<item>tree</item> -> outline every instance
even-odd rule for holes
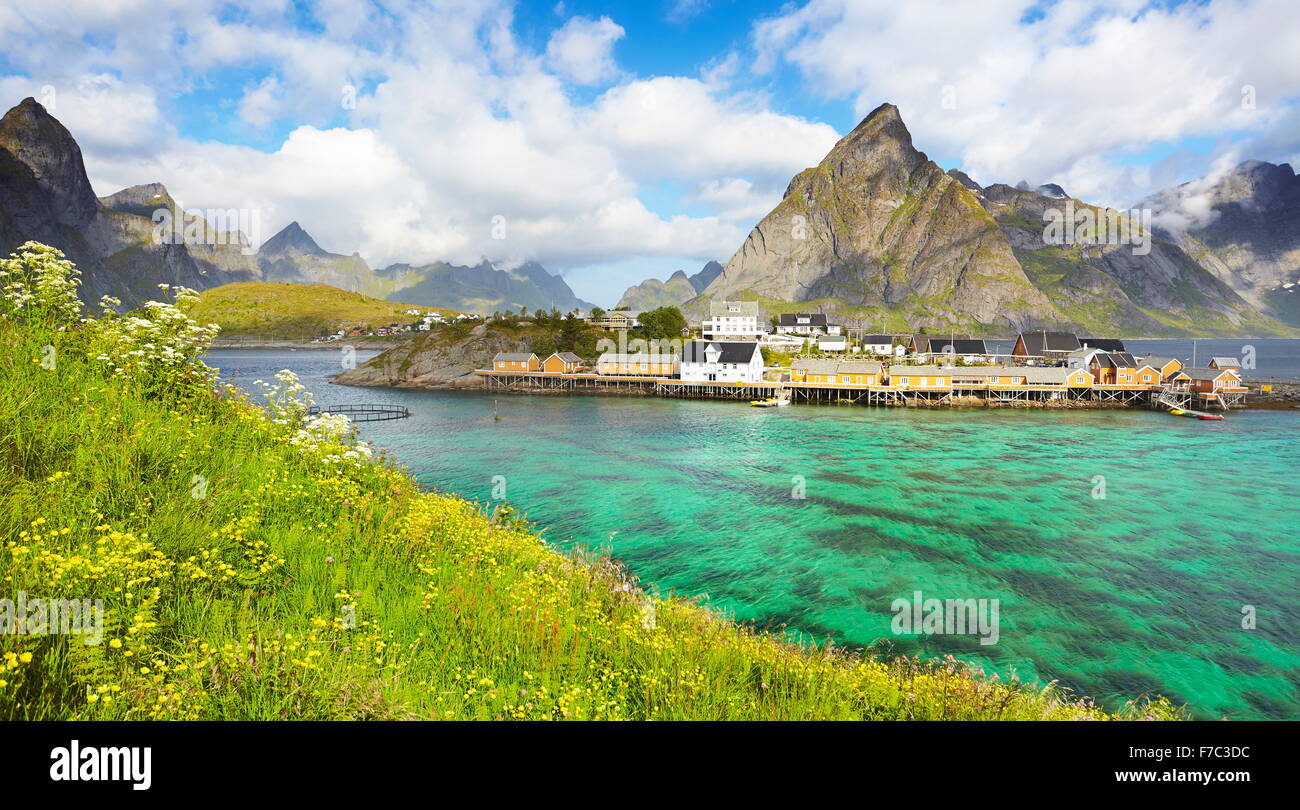
[[[687,328],[687,322],[679,308],[674,306],[665,306],[645,312],[638,318],[641,330],[650,339],[673,339],[680,338],[683,329]]]
[[[593,320],[599,319],[605,315],[605,310],[599,307],[592,307],[590,315]]]
[[[586,329],[584,324],[571,312],[562,322],[560,331],[557,340],[560,351],[572,351],[576,353],[580,342]]]

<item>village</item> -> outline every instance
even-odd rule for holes
[[[749,400],[755,405],[782,405],[794,402],[913,406],[986,405],[1085,407],[1155,406],[1180,414],[1185,407],[1224,410],[1244,406],[1246,390],[1237,358],[1213,356],[1201,367],[1170,357],[1134,357],[1119,339],[1086,337],[1056,330],[1019,333],[1010,354],[992,353],[984,339],[954,334],[854,334],[817,313],[781,314],[768,329],[755,302],[714,302],[697,338],[688,335],[666,347],[652,341],[644,351],[602,353],[590,366],[572,352],[555,352],[543,358],[532,352],[499,352],[488,369],[475,370],[489,389],[620,393]],[[600,325],[608,329],[635,329],[636,313],[605,314]],[[817,354],[793,356],[787,364],[765,362],[764,356],[812,350]]]

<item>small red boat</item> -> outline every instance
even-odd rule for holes
[[[1202,420],[1213,420],[1220,421],[1224,419],[1223,415],[1219,415],[1204,413],[1198,413],[1197,417]]]

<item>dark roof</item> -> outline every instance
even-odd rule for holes
[[[911,336],[918,353],[925,353],[937,351],[941,351],[944,345],[952,344],[956,341],[970,339],[969,334],[949,334],[945,335],[918,334]]]
[[[1089,348],[1095,348],[1104,350],[1110,352],[1123,352],[1127,351],[1123,341],[1119,339],[1111,339],[1087,337],[1083,337],[1078,339],[1080,343]]]
[[[795,326],[799,325],[820,326],[826,326],[828,322],[826,314],[816,313],[784,313],[779,316],[779,325],[784,326]]]
[[[865,335],[861,342],[864,344],[892,344],[894,337],[893,335]]]
[[[1093,358],[1098,365],[1106,367],[1136,368],[1141,365],[1129,352],[1110,352],[1098,354]]]
[[[759,345],[755,342],[692,341],[683,347],[682,358],[682,363],[703,363],[708,362],[705,355],[706,347],[712,346],[717,348],[722,352],[717,362],[746,364],[750,362],[755,352],[759,351]]]
[[[1042,356],[1049,352],[1069,352],[1080,348],[1079,339],[1072,333],[1064,332],[1036,331],[1023,333],[1018,336],[1018,342],[1023,342],[1027,355],[1034,356]]]
[[[494,356],[494,362],[511,361],[525,361],[532,357],[535,357],[535,353],[527,352],[525,353],[499,353]]]
[[[988,354],[984,339],[952,339],[931,337],[928,350],[932,353],[948,353],[948,347],[952,346],[952,353],[961,355],[972,354]]]
[[[558,352],[554,354],[565,363],[581,363],[581,358],[573,352]]]

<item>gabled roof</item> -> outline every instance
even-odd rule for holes
[[[711,301],[710,306],[710,315],[728,317],[758,317],[760,309],[756,301]],[[730,311],[734,306],[739,311]]]
[[[523,353],[499,353],[494,356],[493,362],[520,362],[529,360],[531,358],[536,358],[536,353],[525,352]]]
[[[1155,368],[1162,369],[1172,362],[1178,362],[1181,367],[1182,363],[1175,358],[1168,357],[1148,356],[1139,360],[1140,364],[1150,365]]]
[[[784,326],[795,326],[799,325],[818,326],[825,327],[828,323],[826,315],[821,313],[784,313],[779,316],[779,325]]]
[[[1049,352],[1069,352],[1080,348],[1079,340],[1073,333],[1045,331],[1021,333],[1018,337],[1018,342],[1023,342],[1027,354],[1031,356],[1042,356]]]
[[[1059,367],[1029,366],[1019,369],[1028,384],[1061,384],[1065,383],[1070,374],[1082,370]]]
[[[1232,368],[1240,368],[1241,364],[1237,358],[1231,357],[1216,357],[1211,358],[1210,362],[1221,368],[1231,367]]]
[[[683,346],[682,363],[704,363],[709,362],[706,356],[709,347],[715,347],[721,352],[716,362],[745,364],[750,362],[756,352],[761,352],[757,342],[692,341]]]
[[[798,370],[813,374],[834,374],[842,363],[841,361],[828,359],[796,358],[793,362],[791,368],[794,370]]]
[[[573,352],[557,352],[550,356],[558,357],[562,362],[569,363],[581,363],[581,358]]]
[[[1095,356],[1094,360],[1099,366],[1106,367],[1129,368],[1135,368],[1139,365],[1135,358],[1129,353],[1125,352],[1109,352],[1099,354]]]
[[[950,376],[954,369],[947,369],[932,365],[922,366],[900,366],[896,365],[890,367],[889,371],[891,378],[895,376]]]
[[[1229,369],[1205,368],[1185,368],[1181,371],[1193,380],[1211,381],[1225,374],[1231,374],[1233,370]]]
[[[880,374],[883,368],[881,362],[870,361],[843,361],[838,363],[835,372],[839,374]]]
[[[1089,337],[1077,338],[1081,344],[1089,348],[1097,348],[1112,352],[1125,352],[1126,348],[1122,340],[1116,339],[1097,338]]]
[[[889,345],[893,343],[894,335],[864,335],[861,342],[865,345],[880,345],[882,344]]]
[[[975,354],[987,354],[986,342],[982,339],[955,338],[955,339],[931,337],[929,341],[929,353],[947,353],[950,345],[954,354],[960,355]]]
[[[969,334],[950,334],[944,335],[916,334],[911,337],[918,353],[927,353],[941,351],[944,345],[952,344],[956,341],[970,339]]]

